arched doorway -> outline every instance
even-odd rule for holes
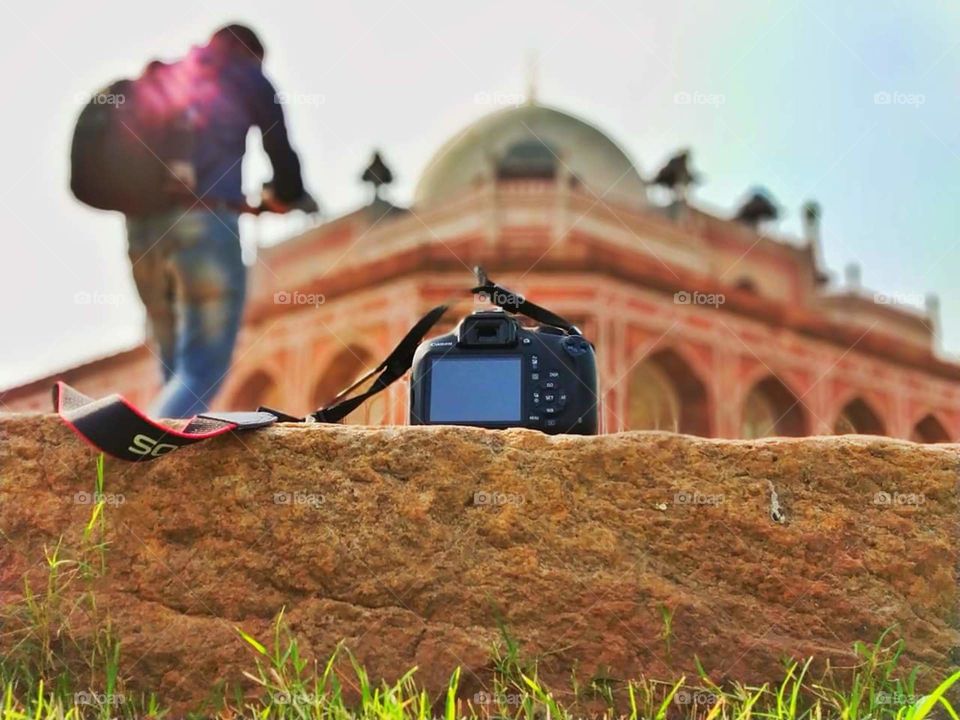
[[[283,404],[280,388],[272,376],[264,370],[258,369],[249,375],[234,392],[228,404],[230,408],[237,410],[253,410],[262,405],[277,408]]]
[[[861,398],[855,398],[846,404],[840,412],[834,426],[834,433],[839,435],[846,434],[858,434],[881,435],[886,434],[884,424],[877,413]]]
[[[928,414],[914,425],[911,434],[910,439],[915,442],[922,443],[947,443],[952,441],[946,429],[934,415]]]
[[[637,430],[665,430],[703,436],[710,436],[710,422],[706,390],[705,386],[679,354],[672,350],[664,350],[656,353],[634,368],[630,375],[627,402],[627,428]]]
[[[311,394],[313,408],[318,408],[329,403],[339,393],[351,385],[373,368],[372,355],[365,348],[355,345],[350,345],[335,355],[317,379]],[[384,415],[383,399],[379,396],[362,405],[343,421],[348,424],[374,424],[382,421],[379,416]]]
[[[741,423],[741,438],[752,439],[771,436],[782,436],[799,437],[807,434],[807,422],[800,402],[787,386],[775,377],[769,376],[755,384],[744,400]]]

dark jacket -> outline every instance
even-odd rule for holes
[[[252,58],[233,55],[224,56],[208,48],[197,48],[181,61],[167,67],[163,96],[168,112],[184,117],[189,129],[190,147],[183,150],[193,164],[197,182],[195,193],[206,202],[219,201],[239,205],[244,199],[241,187],[241,168],[249,128],[260,128],[263,146],[273,167],[273,192],[280,201],[291,202],[300,199],[304,193],[299,159],[289,142],[282,108],[273,86],[263,73],[261,64]]]

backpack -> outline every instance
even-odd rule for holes
[[[91,98],[81,112],[75,125],[70,152],[70,187],[74,196],[86,205],[99,209],[117,211],[133,216],[142,216],[170,209],[182,201],[183,193],[170,192],[178,183],[169,170],[170,158],[190,158],[189,134],[174,112],[157,113],[156,97],[163,96],[162,82],[157,78],[161,70],[154,68],[136,80],[124,79],[114,82]]]

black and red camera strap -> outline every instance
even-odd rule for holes
[[[94,400],[59,380],[53,388],[53,403],[55,410],[72,429],[96,449],[128,462],[153,460],[177,449],[228,433],[259,429],[278,422],[306,422],[337,423],[369,399],[400,379],[411,367],[416,350],[427,334],[449,308],[446,304],[433,308],[420,319],[380,364],[334,398],[333,402],[305,417],[294,416],[264,406],[254,411],[228,412],[204,412],[190,419],[181,427],[166,425],[150,418],[118,393]],[[483,296],[506,312],[525,316],[537,322],[559,328],[572,335],[581,335],[578,328],[554,313],[491,281],[481,267],[475,269],[478,284],[470,293]],[[369,382],[369,387],[355,396],[350,393]]]
[[[448,309],[442,305],[433,308],[416,323],[384,361],[362,378],[337,396],[333,402],[303,419],[263,406],[254,411],[230,412],[204,412],[188,420],[184,426],[179,428],[163,424],[150,418],[118,393],[94,400],[59,380],[53,388],[53,402],[55,410],[66,423],[86,441],[98,450],[127,461],[145,461],[155,459],[180,448],[234,431],[256,430],[278,422],[338,422],[368,399],[385,389],[405,374],[412,364],[414,353],[425,336]],[[349,393],[374,378],[368,390],[353,396]]]
[[[118,393],[94,400],[63,382],[58,380],[53,389],[54,409],[76,433],[97,449],[118,458],[131,461],[154,459],[174,450],[232,431],[260,428],[276,422],[277,418],[269,412],[247,412],[202,414],[191,419],[181,428],[164,425],[148,417]]]

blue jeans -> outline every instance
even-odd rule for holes
[[[187,418],[206,410],[227,374],[241,319],[245,294],[246,271],[242,261],[236,212],[224,210],[175,210],[146,217],[127,219],[128,246],[135,284],[146,309],[150,333],[162,365],[163,389],[150,408],[151,414],[158,417]]]

